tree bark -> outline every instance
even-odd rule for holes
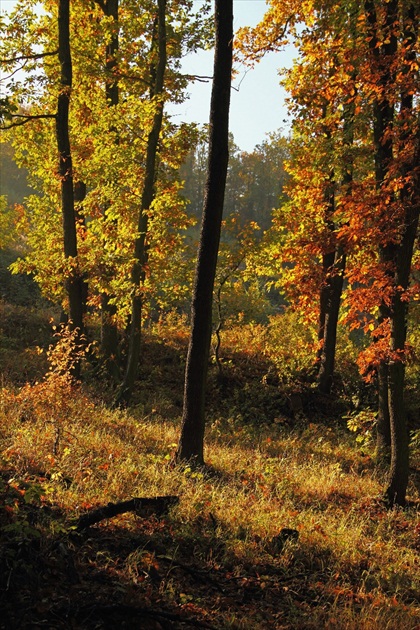
[[[318,375],[318,387],[319,391],[325,394],[329,394],[333,383],[336,350],[337,334],[337,328],[343,287],[345,266],[346,257],[343,248],[337,246],[334,256],[334,262],[328,273],[324,290],[325,309],[324,313],[323,336],[319,370]]]
[[[208,172],[204,196],[202,224],[195,277],[191,313],[192,323],[185,376],[183,413],[181,434],[177,454],[177,461],[191,461],[199,465],[204,463],[203,448],[205,424],[205,395],[211,334],[213,293],[220,237],[229,152],[228,147],[229,114],[231,83],[233,31],[233,0],[215,0],[215,16],[216,38],[210,118]]]
[[[64,255],[69,267],[66,271],[65,285],[68,298],[68,311],[70,328],[77,331],[76,345],[79,345],[83,329],[83,282],[78,265],[78,256],[72,161],[69,133],[69,111],[72,86],[72,66],[70,42],[70,0],[59,0],[58,9],[58,57],[61,68],[60,81],[60,91],[58,96],[56,122],[56,135],[59,158],[59,173],[61,181],[61,201],[63,232]],[[80,361],[75,354],[72,372],[77,379],[80,375]]]
[[[86,229],[86,222],[83,210],[83,203],[86,197],[87,190],[86,183],[79,181],[75,181],[73,191],[74,189],[75,218],[76,222],[82,223],[84,229]],[[85,316],[87,311],[87,305],[89,289],[87,274],[83,274],[81,277],[82,285],[82,300],[83,316]],[[86,334],[86,325],[84,321],[84,331]]]
[[[401,239],[395,249],[394,262],[395,266],[394,291],[392,305],[390,349],[392,354],[389,366],[389,406],[391,441],[391,461],[388,485],[385,492],[386,501],[391,505],[405,505],[409,471],[409,440],[404,399],[405,375],[405,360],[404,356],[407,328],[408,304],[404,294],[409,286],[414,246],[418,230],[420,211],[420,177],[418,167],[420,160],[420,131],[417,125],[417,133],[413,138],[413,130],[418,123],[414,109],[413,89],[408,88],[402,90],[400,116],[403,127],[400,142],[401,146],[405,148],[411,144],[411,152],[406,159],[400,158],[400,171],[405,183],[401,191],[400,200],[404,208],[404,216]],[[418,13],[412,3],[403,15],[403,35],[406,46],[406,74],[411,74],[411,67],[416,61],[415,45],[418,38]]]
[[[323,267],[325,279],[324,285],[321,290],[320,303],[320,323],[318,337],[322,344],[319,353],[319,365],[317,381],[318,388],[321,393],[329,394],[332,388],[335,365],[338,320],[344,281],[344,276],[346,264],[346,255],[344,247],[338,241],[335,233],[336,227],[333,217],[335,209],[335,199],[334,190],[329,190],[328,195],[328,209],[327,224],[331,232],[331,238],[335,244],[334,251],[327,253],[323,258]],[[342,191],[347,195],[351,194],[353,179],[353,164],[352,147],[354,140],[354,117],[355,107],[354,98],[344,106],[343,121],[343,143],[347,150],[346,160],[347,166],[341,184]],[[330,188],[334,185],[334,176],[331,175]],[[355,84],[356,76],[354,72],[352,79]]]
[[[81,515],[76,523],[76,531],[80,532],[89,527],[105,519],[109,519],[122,514],[132,511],[145,518],[149,517],[153,514],[160,516],[166,515],[171,507],[173,507],[179,503],[179,497],[172,495],[166,495],[164,496],[135,498],[117,503],[109,503],[105,506],[91,510]]]
[[[391,431],[389,409],[388,384],[388,363],[382,360],[378,368],[378,405],[376,429],[376,449],[375,458],[378,465],[390,466],[391,448]]]
[[[131,397],[137,375],[140,356],[141,337],[142,299],[141,285],[144,280],[145,268],[147,260],[147,249],[146,238],[148,227],[148,217],[155,194],[155,187],[157,167],[158,145],[162,126],[164,103],[164,80],[167,61],[166,38],[166,0],[158,0],[157,39],[157,62],[151,66],[151,74],[154,79],[154,84],[150,96],[156,107],[152,127],[149,133],[147,145],[145,177],[138,223],[138,236],[135,241],[134,262],[131,273],[132,292],[131,309],[131,317],[128,354],[126,370],[124,379],[116,398],[116,404],[127,404]],[[152,50],[156,42],[152,41]],[[152,39],[156,40],[155,34]]]
[[[388,316],[391,328],[388,363],[382,377],[387,379],[387,397],[384,392],[379,402],[387,405],[387,409],[379,410],[385,416],[389,414],[391,446],[391,458],[388,484],[385,491],[385,499],[390,506],[405,504],[409,469],[409,443],[404,398],[405,346],[408,308],[405,293],[409,284],[414,245],[418,227],[420,202],[418,165],[420,157],[420,134],[414,111],[413,86],[406,86],[402,91],[399,117],[401,125],[400,135],[396,137],[400,145],[396,147],[391,131],[395,128],[396,116],[395,108],[388,96],[391,88],[395,89],[395,62],[398,52],[397,27],[404,39],[405,59],[405,73],[411,75],[412,63],[416,61],[415,43],[418,37],[418,14],[412,2],[406,12],[397,0],[390,0],[385,6],[382,43],[377,36],[378,25],[374,4],[369,0],[365,4],[371,34],[370,45],[373,60],[379,73],[378,84],[382,93],[375,103],[374,116],[374,129],[376,186],[379,193],[387,183],[398,148],[403,149],[398,157],[399,172],[404,183],[398,200],[404,210],[398,229],[398,241],[392,240],[379,247],[380,259],[392,280],[392,301],[390,307],[382,305],[382,314]],[[401,15],[403,20],[403,26],[401,31]],[[383,390],[386,384],[380,383]]]
[[[374,160],[375,164],[375,174],[376,190],[380,192],[384,184],[393,155],[393,145],[390,133],[386,138],[386,131],[392,126],[394,115],[394,108],[386,97],[386,88],[392,80],[388,69],[384,65],[382,57],[386,48],[380,43],[378,33],[378,25],[376,9],[373,0],[365,0],[365,10],[368,24],[369,46],[373,66],[379,74],[378,86],[381,91],[381,96],[374,101],[373,108],[373,132],[375,152]],[[391,449],[391,433],[389,409],[388,380],[389,371],[387,360],[382,360],[378,369],[378,413],[376,451],[377,462],[387,463]],[[390,261],[389,252],[387,246],[379,246],[379,260],[387,268]],[[388,306],[383,302],[379,307],[379,322],[386,320],[390,315]],[[396,40],[392,37],[392,48],[390,38],[386,51],[388,55],[394,55],[396,48]],[[391,2],[395,6],[395,0]]]
[[[113,296],[106,293],[101,294],[101,351],[105,368],[110,378],[116,381],[120,378],[120,354],[118,334],[118,327],[114,320],[117,310],[116,306],[110,302]],[[119,0],[106,0],[101,6],[106,16],[112,18],[116,29],[111,38],[106,50],[106,75],[105,94],[107,105],[113,107],[119,105],[119,88],[118,81],[114,74],[117,64],[116,56],[119,49],[118,20],[119,14]],[[118,145],[118,136],[115,141]],[[116,130],[111,128],[111,132]]]

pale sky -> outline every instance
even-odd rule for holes
[[[292,48],[280,53],[271,53],[266,57],[253,69],[242,67],[234,79],[231,97],[230,122],[230,129],[239,148],[246,151],[252,151],[256,144],[261,143],[269,132],[282,128],[286,133],[288,129],[287,113],[284,107],[285,92],[279,85],[278,68],[291,65],[294,54]],[[208,123],[210,106],[211,82],[205,83],[197,82],[189,86],[190,99],[180,106],[170,106],[169,111],[174,117],[174,122],[189,122]],[[234,0],[234,27],[235,31],[242,26],[254,26],[260,21],[266,10],[266,0]],[[213,51],[206,51],[186,57],[183,67],[185,74],[211,76],[213,69]],[[15,0],[0,0],[0,12],[10,11],[15,4]],[[194,0],[194,7],[197,11],[204,0]]]
[[[267,133],[281,129],[288,130],[287,113],[284,107],[285,92],[279,84],[278,68],[290,65],[295,54],[291,48],[281,53],[269,53],[254,69],[240,68],[232,86],[240,90],[231,89],[230,129],[234,136],[235,142],[242,150],[250,151],[265,139]],[[190,98],[187,102],[172,109],[176,121],[207,123],[209,119],[211,83],[200,83],[196,82],[189,87]],[[266,10],[265,0],[234,0],[234,30],[247,25],[252,27],[260,21]],[[213,51],[208,51],[192,55],[185,59],[183,69],[188,74],[211,76],[213,69]],[[194,5],[200,6],[203,0],[195,0]]]

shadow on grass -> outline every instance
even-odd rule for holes
[[[313,629],[327,626],[331,611],[350,606],[356,616],[369,599],[369,589],[373,592],[379,588],[391,598],[402,584],[412,602],[418,604],[413,590],[410,595],[403,571],[394,573],[389,583],[380,584],[369,567],[368,559],[349,568],[345,576],[331,575],[337,560],[330,545],[312,544],[310,540],[294,541],[280,550],[267,547],[267,542],[249,533],[247,544],[255,547],[257,561],[250,561],[239,552],[244,538],[225,531],[210,513],[204,513],[188,524],[178,518],[177,511],[163,519],[143,519],[131,514],[106,521],[77,534],[61,509],[44,501],[42,494],[42,479],[20,480],[12,468],[4,468],[1,473],[0,603],[2,611],[0,628],[7,630],[22,628],[92,629],[139,628],[151,629],[212,628],[262,629],[266,628]],[[208,477],[218,479],[221,471],[207,470]],[[382,608],[389,609],[389,602],[381,602]],[[329,626],[355,628],[357,625]]]

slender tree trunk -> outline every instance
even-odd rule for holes
[[[101,351],[107,373],[116,382],[120,377],[120,356],[117,324],[115,322],[115,316],[117,312],[116,306],[111,301],[113,296],[106,293],[101,294]],[[119,48],[118,22],[119,6],[119,0],[106,0],[102,7],[106,16],[113,19],[115,30],[107,47],[106,52],[106,78],[105,93],[107,105],[113,107],[119,104],[119,88],[118,81],[114,74],[117,64],[116,56]],[[118,137],[115,142],[118,144]],[[111,128],[111,132],[116,130]]]
[[[76,222],[81,223],[86,230],[86,223],[83,211],[83,203],[86,197],[87,190],[86,183],[79,181],[74,181],[74,193],[75,215]],[[86,315],[89,287],[87,276],[85,274],[81,277],[82,283],[82,299],[83,315]],[[87,334],[85,323],[84,325],[84,332]]]
[[[318,375],[318,387],[319,391],[326,394],[330,393],[333,381],[335,362],[337,335],[337,328],[343,287],[345,266],[346,257],[343,248],[337,246],[334,256],[334,262],[326,282],[327,286],[325,290],[326,295],[325,298],[326,304],[324,318],[324,329],[323,342],[320,360],[320,365]]]
[[[321,359],[323,351],[325,333],[326,313],[327,315],[330,289],[327,279],[329,273],[334,263],[335,256],[335,252],[331,251],[323,255],[322,260],[322,270],[324,281],[321,287],[319,298],[320,302],[320,307],[318,327],[318,337],[319,347],[317,355],[318,363],[318,374],[321,367]]]
[[[392,355],[388,368],[388,397],[391,438],[391,460],[388,485],[385,492],[385,496],[389,505],[404,505],[408,482],[409,462],[409,443],[404,395],[405,381],[405,359],[404,355],[406,338],[408,307],[404,294],[409,285],[413,251],[419,223],[420,205],[419,175],[417,173],[415,190],[406,196],[403,191],[402,199],[406,207],[403,236],[396,253],[395,289],[392,304],[390,348]],[[416,151],[419,158],[420,152]]]
[[[385,491],[385,498],[388,505],[392,507],[394,504],[404,506],[406,501],[406,492],[408,484],[409,470],[409,444],[405,406],[404,400],[405,368],[403,359],[391,360],[388,366],[389,409],[391,440],[391,458],[388,484]],[[398,297],[395,301],[392,322],[392,345],[405,347],[405,334],[401,334],[406,324],[406,307]],[[404,337],[404,342],[402,339],[398,340],[398,337]]]
[[[391,441],[392,447],[389,480],[385,493],[386,500],[391,506],[395,504],[404,505],[406,500],[406,491],[408,484],[409,462],[409,441],[404,397],[405,379],[405,359],[404,354],[406,341],[408,306],[404,293],[409,286],[414,246],[418,230],[420,210],[420,178],[418,167],[420,160],[420,131],[417,125],[417,133],[413,138],[413,131],[418,123],[414,109],[413,90],[406,86],[401,95],[401,105],[400,116],[403,127],[400,143],[404,150],[411,145],[411,155],[404,159],[400,158],[400,172],[406,182],[401,192],[400,200],[404,208],[403,229],[400,242],[395,249],[395,287],[392,304],[389,376],[389,406]],[[412,65],[416,62],[415,44],[418,38],[418,13],[413,2],[403,14],[403,34],[406,47],[405,70],[406,76],[411,74]]]
[[[147,251],[146,238],[148,227],[148,215],[155,196],[155,187],[157,167],[158,145],[162,126],[164,102],[164,79],[167,61],[166,40],[166,0],[158,0],[157,41],[157,63],[152,67],[151,73],[154,78],[154,86],[151,92],[151,98],[154,102],[156,107],[152,128],[149,133],[147,145],[145,177],[138,223],[138,237],[135,242],[134,263],[131,274],[132,289],[131,316],[128,355],[125,377],[116,398],[116,404],[128,403],[131,397],[138,371],[141,343],[142,291],[141,285],[144,280],[145,268],[147,260]],[[155,47],[154,41],[151,48]]]
[[[56,130],[57,145],[59,156],[59,173],[61,181],[61,199],[64,249],[64,255],[69,267],[65,283],[68,300],[68,307],[69,323],[72,329],[78,331],[79,340],[83,330],[83,283],[78,266],[78,257],[72,162],[69,134],[69,111],[72,83],[72,65],[70,43],[70,0],[59,0],[58,9],[58,55],[61,68],[60,83],[60,90],[57,105]],[[76,378],[80,376],[80,361],[76,359],[74,364],[73,373]]]
[[[390,352],[386,375],[388,390],[387,400],[383,395],[382,404],[387,402],[390,425],[391,449],[391,458],[388,484],[384,494],[389,506],[405,504],[409,467],[409,445],[404,398],[404,357],[408,308],[405,293],[409,284],[414,245],[418,227],[420,202],[418,165],[420,157],[420,134],[414,110],[413,85],[406,85],[401,95],[399,146],[395,146],[391,132],[395,126],[395,109],[388,96],[390,88],[395,86],[395,69],[393,65],[397,57],[398,49],[397,30],[402,15],[405,56],[405,76],[412,76],[412,66],[416,59],[415,43],[418,37],[418,12],[413,3],[403,7],[397,0],[391,0],[385,4],[385,13],[383,27],[383,43],[379,41],[377,34],[378,25],[373,3],[368,0],[366,6],[371,33],[370,45],[373,59],[379,72],[379,84],[382,94],[375,104],[374,128],[376,181],[378,192],[387,183],[395,153],[399,150],[398,165],[404,184],[398,201],[404,209],[404,214],[398,226],[399,240],[386,243],[380,250],[380,261],[386,266],[391,277],[393,290],[391,306],[382,305],[383,314],[388,315],[391,327]]]
[[[378,371],[378,405],[376,429],[376,451],[375,455],[377,464],[386,466],[390,466],[391,448],[391,433],[389,409],[388,384],[388,364],[385,360],[379,364]]]
[[[393,145],[391,134],[386,132],[392,127],[394,115],[394,109],[386,96],[386,90],[392,79],[389,68],[389,60],[396,52],[396,37],[390,37],[386,46],[381,44],[378,35],[378,24],[375,3],[371,0],[366,0],[365,5],[369,34],[369,45],[373,67],[379,74],[378,87],[381,91],[373,107],[373,130],[375,150],[375,173],[376,189],[379,193],[384,185],[393,156]],[[385,359],[378,367],[378,412],[376,454],[378,462],[387,463],[391,449],[391,435],[388,387],[389,375],[388,364]],[[389,249],[386,245],[379,248],[379,259],[385,268],[389,268],[390,258]],[[382,302],[379,306],[379,322],[383,321],[390,316],[388,305]],[[395,10],[396,1],[392,0],[392,7],[388,6],[388,9]],[[384,64],[383,57],[385,53],[388,59],[388,65]]]
[[[205,424],[205,395],[211,334],[213,293],[220,237],[229,152],[228,146],[229,114],[231,83],[233,31],[233,0],[215,0],[215,16],[216,38],[213,81],[211,101],[208,173],[204,196],[202,223],[191,311],[192,322],[185,377],[182,429],[177,454],[178,461],[192,461],[197,464],[204,464],[203,448]]]
[[[344,248],[338,241],[335,233],[336,227],[333,217],[335,209],[335,193],[332,189],[328,193],[328,213],[327,224],[331,232],[331,238],[335,243],[335,250],[323,256],[323,265],[325,281],[321,291],[320,308],[320,324],[318,337],[322,344],[319,353],[319,367],[317,381],[319,391],[329,395],[333,382],[335,363],[338,319],[343,287],[346,262],[346,256]],[[342,190],[346,195],[350,195],[353,181],[353,164],[352,147],[354,139],[354,115],[355,107],[354,98],[344,106],[343,121],[343,143],[347,150],[346,160],[347,166],[341,184]],[[331,187],[334,183],[332,174],[331,179]],[[353,83],[357,77],[353,73]]]

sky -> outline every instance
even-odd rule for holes
[[[288,131],[287,112],[284,106],[285,92],[279,84],[278,68],[291,66],[294,54],[293,49],[286,49],[285,52],[268,54],[254,69],[242,67],[234,79],[231,97],[230,118],[230,129],[239,148],[244,151],[251,151],[266,138],[267,133],[281,129]],[[188,90],[190,97],[187,102],[171,110],[176,119],[188,122],[208,123],[210,106],[211,82],[207,83],[195,82]],[[266,10],[265,0],[234,0],[234,31],[243,26],[255,26],[262,18]],[[213,51],[206,51],[186,57],[183,68],[186,73],[208,76],[212,76],[213,66]],[[203,0],[195,0],[194,5],[199,6]]]
[[[239,148],[244,151],[251,151],[266,138],[266,134],[281,129],[288,131],[287,113],[284,104],[285,93],[279,84],[278,68],[290,66],[293,58],[293,49],[286,49],[283,53],[271,53],[252,69],[242,66],[233,81],[230,114],[230,129]],[[174,118],[174,122],[189,122],[208,123],[210,108],[211,80],[207,83],[197,82],[190,85],[188,91],[190,98],[183,104],[170,107],[169,111]],[[262,18],[266,9],[266,0],[234,0],[234,31],[243,26],[255,26]],[[184,72],[192,75],[211,76],[213,71],[213,51],[201,51],[185,58],[183,66]],[[1,13],[9,11],[13,8],[16,0],[0,0]],[[194,0],[194,7],[197,11],[204,0]]]

